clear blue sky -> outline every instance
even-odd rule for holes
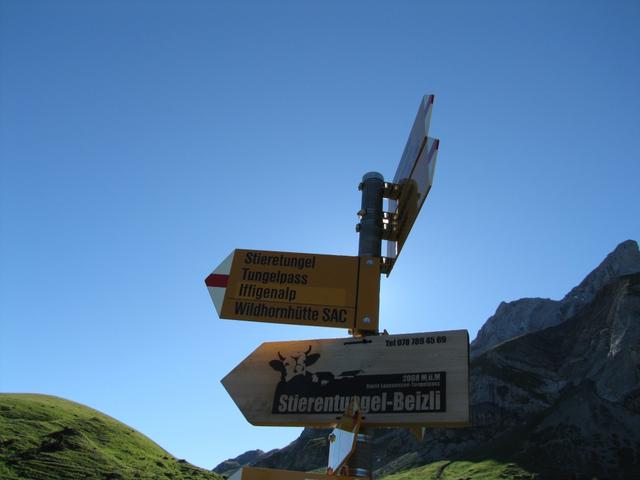
[[[430,132],[441,140],[434,186],[390,278],[382,280],[381,327],[397,333],[467,328],[472,338],[500,302],[527,296],[560,298],[624,239],[640,239],[640,3],[636,1],[314,1],[0,1],[0,391],[56,394],[95,407],[137,428],[177,456],[207,468],[249,449],[279,447],[294,439],[301,429],[251,427],[244,419],[218,381],[263,341],[341,336],[340,330],[218,320],[202,279],[235,247],[352,255],[357,254],[356,213],[361,204],[357,185],[363,173],[374,169],[392,178],[422,94],[437,95]]]

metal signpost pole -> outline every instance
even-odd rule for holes
[[[359,232],[359,245],[358,256],[363,256],[380,258],[383,228],[383,205],[384,179],[383,175],[377,172],[368,172],[363,177],[360,187],[362,193],[361,210],[358,212],[361,218],[357,231]],[[357,433],[355,450],[348,462],[347,471],[349,476],[372,479],[373,455],[372,447],[374,428],[370,427],[364,427]]]
[[[357,230],[359,233],[359,256],[381,257],[381,250],[382,236],[384,179],[383,175],[377,172],[370,172],[364,175],[360,188],[362,192],[362,198],[361,209],[358,213],[362,218]]]

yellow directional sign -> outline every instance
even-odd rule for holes
[[[419,425],[438,427],[456,427],[469,425],[469,375],[468,332],[464,330],[442,332],[370,336],[359,338],[349,338],[263,343],[221,381],[248,421],[255,425],[275,425],[331,427],[336,425],[350,403],[356,396],[362,416],[361,425],[386,427]]]
[[[243,467],[228,478],[231,480],[353,480],[357,480],[353,477],[337,476],[331,476],[326,474],[322,474],[306,472],[293,471],[270,469],[251,467]]]
[[[376,330],[378,325],[378,308],[380,264],[379,259],[329,255],[249,250],[236,249],[228,256],[205,281],[217,310],[220,318],[264,322],[333,327],[366,330]],[[360,295],[358,290],[360,283],[368,290]]]

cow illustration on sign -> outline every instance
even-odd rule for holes
[[[305,369],[314,363],[320,358],[320,354],[310,354],[312,347],[310,344],[306,351],[298,351],[290,353],[284,356],[279,352],[278,353],[279,360],[272,360],[269,364],[273,369],[281,373],[281,381],[288,382],[293,378],[299,375],[309,376],[311,374]]]
[[[273,369],[281,373],[281,383],[288,383],[295,379],[295,383],[306,383],[311,382],[316,383],[320,382],[323,386],[330,381],[335,376],[330,372],[325,372],[313,373],[307,370],[307,368],[317,362],[321,355],[317,353],[310,354],[312,347],[310,344],[306,351],[297,351],[290,353],[285,356],[278,352],[278,360],[272,360],[269,364]]]
[[[287,384],[291,387],[295,386],[312,385],[326,386],[336,379],[335,375],[331,372],[326,371],[322,372],[311,372],[307,368],[317,362],[320,357],[320,353],[310,353],[313,346],[309,345],[307,349],[303,351],[296,351],[283,355],[278,351],[278,360],[273,360],[269,362],[270,367],[281,374],[280,384]],[[357,375],[362,370],[354,370],[356,371],[343,372],[338,377],[352,377]]]

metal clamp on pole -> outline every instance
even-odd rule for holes
[[[393,241],[397,240],[398,236],[398,214],[396,213],[383,211],[383,227],[382,238],[385,240],[389,240]]]
[[[384,198],[389,198],[387,199],[395,200],[399,198],[401,193],[401,186],[398,184],[388,182],[384,182],[384,189],[383,194]]]
[[[380,268],[381,274],[389,275],[390,272],[393,266],[394,259],[387,257],[382,257],[381,260],[381,266]]]

